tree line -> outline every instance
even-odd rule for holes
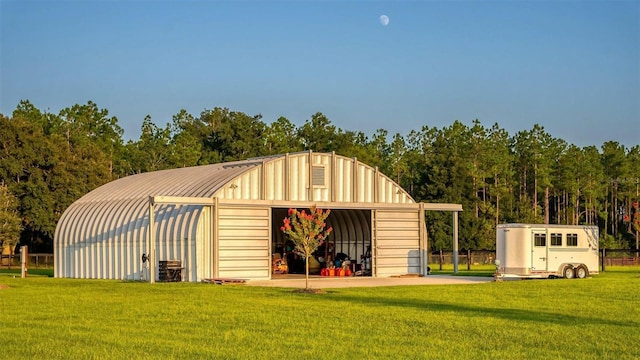
[[[283,116],[268,124],[259,116],[219,107],[204,110],[196,116],[182,109],[163,125],[157,125],[149,115],[142,120],[140,139],[125,141],[117,119],[91,101],[62,109],[58,114],[41,111],[28,101],[23,99],[10,116],[0,113],[0,246],[18,243],[30,246],[31,252],[51,252],[56,223],[66,208],[86,193],[110,181],[133,174],[164,169],[233,161],[254,157],[301,151],[332,152],[357,159],[380,170],[402,186],[416,201],[461,203],[464,209],[460,216],[460,247],[464,249],[495,249],[495,225],[508,222],[598,225],[601,233],[601,248],[638,248],[638,202],[640,198],[640,144],[629,148],[610,140],[599,146],[578,147],[548,133],[539,124],[511,135],[497,124],[487,127],[477,120],[468,125],[456,120],[449,127],[437,128],[426,125],[403,136],[380,129],[370,136],[362,132],[337,128],[323,113],[315,113],[299,127]],[[429,243],[434,250],[451,248],[451,214],[427,213]]]

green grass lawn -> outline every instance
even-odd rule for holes
[[[491,277],[495,273],[496,269],[495,265],[488,264],[476,265],[471,266],[470,270],[467,270],[467,266],[465,262],[465,264],[459,264],[458,269],[458,273],[456,274],[453,273],[454,268],[453,264],[443,264],[441,271],[438,264],[431,264],[431,274],[437,275],[438,274],[454,275],[467,276],[487,276]]]
[[[32,268],[28,268],[27,273],[27,277],[37,277],[44,276],[53,277],[54,272],[54,268],[44,268],[38,269]],[[18,267],[14,267],[10,269],[4,268],[0,269],[0,276],[4,275],[14,277],[21,277],[21,269]]]
[[[0,303],[3,312],[0,330],[0,357],[10,359],[190,359],[194,358],[223,359],[508,359],[640,359],[640,268],[622,268],[608,268],[606,272],[588,279],[507,281],[467,285],[441,285],[365,288],[326,289],[326,294],[295,293],[288,289],[194,283],[146,283],[98,280],[54,279],[44,274],[32,274],[26,279],[14,277],[15,273],[0,272],[0,283],[9,288],[0,289]]]

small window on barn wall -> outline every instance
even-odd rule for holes
[[[534,246],[546,246],[546,234],[534,234]]]
[[[551,236],[551,246],[562,246],[562,234],[556,233],[552,233]]]
[[[326,186],[325,171],[325,167],[323,166],[312,166],[312,185],[314,186],[318,186],[322,187]]]
[[[567,246],[574,246],[572,247],[578,246],[578,235],[576,234],[567,234]]]

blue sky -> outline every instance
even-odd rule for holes
[[[143,118],[148,114],[161,127],[183,108],[196,116],[203,110],[219,106],[253,115],[262,114],[265,124],[284,116],[299,127],[316,112],[323,112],[336,127],[372,134],[379,128],[405,135],[424,126],[441,128],[459,120],[468,125],[477,118],[488,128],[495,122],[513,134],[540,124],[553,136],[579,146],[597,145],[612,140],[630,146],[640,144],[640,1],[345,1],[0,1],[0,112],[9,116],[21,99],[28,99],[39,109],[57,113],[63,108],[92,100],[118,118],[127,138],[138,139]],[[391,22],[384,27],[378,19],[385,13]]]

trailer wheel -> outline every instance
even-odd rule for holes
[[[583,279],[587,277],[588,277],[588,269],[583,265],[579,265],[576,269],[575,274],[576,278]]]
[[[575,277],[575,271],[573,267],[574,266],[568,265],[564,267],[563,272],[563,277],[567,279],[571,279]]]

